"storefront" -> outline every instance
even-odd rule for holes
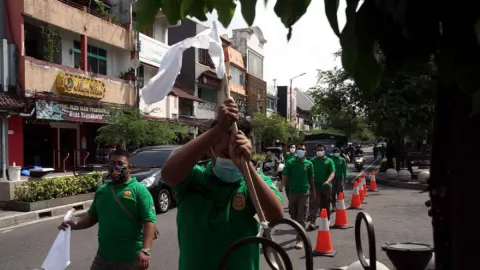
[[[37,166],[53,168],[58,171],[67,171],[73,169],[74,165],[80,165],[94,163],[100,159],[97,155],[102,147],[95,140],[99,128],[107,121],[109,114],[108,105],[98,101],[104,98],[106,89],[103,81],[67,73],[59,72],[56,81],[56,89],[60,95],[40,95],[35,98],[35,116],[23,122],[24,162],[25,166]]]

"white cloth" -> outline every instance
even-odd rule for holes
[[[71,229],[69,226],[65,231],[61,230],[60,231],[51,248],[48,253],[48,254],[41,267],[46,270],[65,270],[70,264],[70,249]],[[68,211],[64,218],[64,221],[68,221],[72,219],[75,210],[73,209]]]
[[[148,83],[142,90],[140,94],[146,104],[149,105],[162,100],[171,91],[177,77],[180,72],[182,64],[183,52],[187,49],[193,47],[203,49],[208,49],[211,58],[216,68],[216,74],[218,78],[223,78],[225,73],[224,53],[216,22],[213,20],[213,27],[203,31],[194,37],[188,38],[171,46],[166,52],[159,68],[158,72]]]

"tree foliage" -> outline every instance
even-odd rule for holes
[[[129,107],[125,108],[113,108],[110,112],[109,124],[100,127],[98,131],[97,141],[108,144],[124,144],[133,149],[144,146],[152,145],[175,144],[178,138],[186,135],[187,131],[185,127],[165,121],[160,121],[147,118],[145,113],[136,108]]]
[[[293,136],[296,134],[292,134],[291,124],[282,117],[277,114],[272,114],[268,116],[264,114],[260,113],[256,113],[252,118],[252,123],[254,128],[254,132],[256,139],[266,142],[272,142],[278,140],[281,142],[285,142],[288,138]]]

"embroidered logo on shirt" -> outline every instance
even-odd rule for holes
[[[324,164],[328,164],[328,161],[325,161]]]
[[[234,196],[232,202],[232,207],[236,210],[240,211],[244,209],[246,205],[246,199],[244,194],[240,193]]]
[[[305,172],[307,169],[307,167],[305,165],[304,168]]]
[[[130,198],[132,192],[128,190],[124,192],[123,197],[127,199]]]

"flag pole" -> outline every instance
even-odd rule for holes
[[[268,225],[265,215],[258,199],[258,195],[254,186],[251,174],[249,168],[248,163],[242,155],[241,160],[241,168],[239,168],[243,176],[247,186],[252,203],[255,209],[259,219],[260,223],[260,231],[264,230],[264,234],[268,240],[273,241],[273,238],[271,234],[271,230]],[[230,63],[227,61],[225,61],[225,75],[222,80],[222,88],[224,92],[227,99],[231,97],[229,87],[231,78],[230,73]],[[264,252],[273,253],[274,259],[272,263],[276,262],[278,270],[284,270],[285,266],[279,254],[270,248],[265,248]],[[232,133],[238,133],[238,127],[236,121],[232,125]]]

